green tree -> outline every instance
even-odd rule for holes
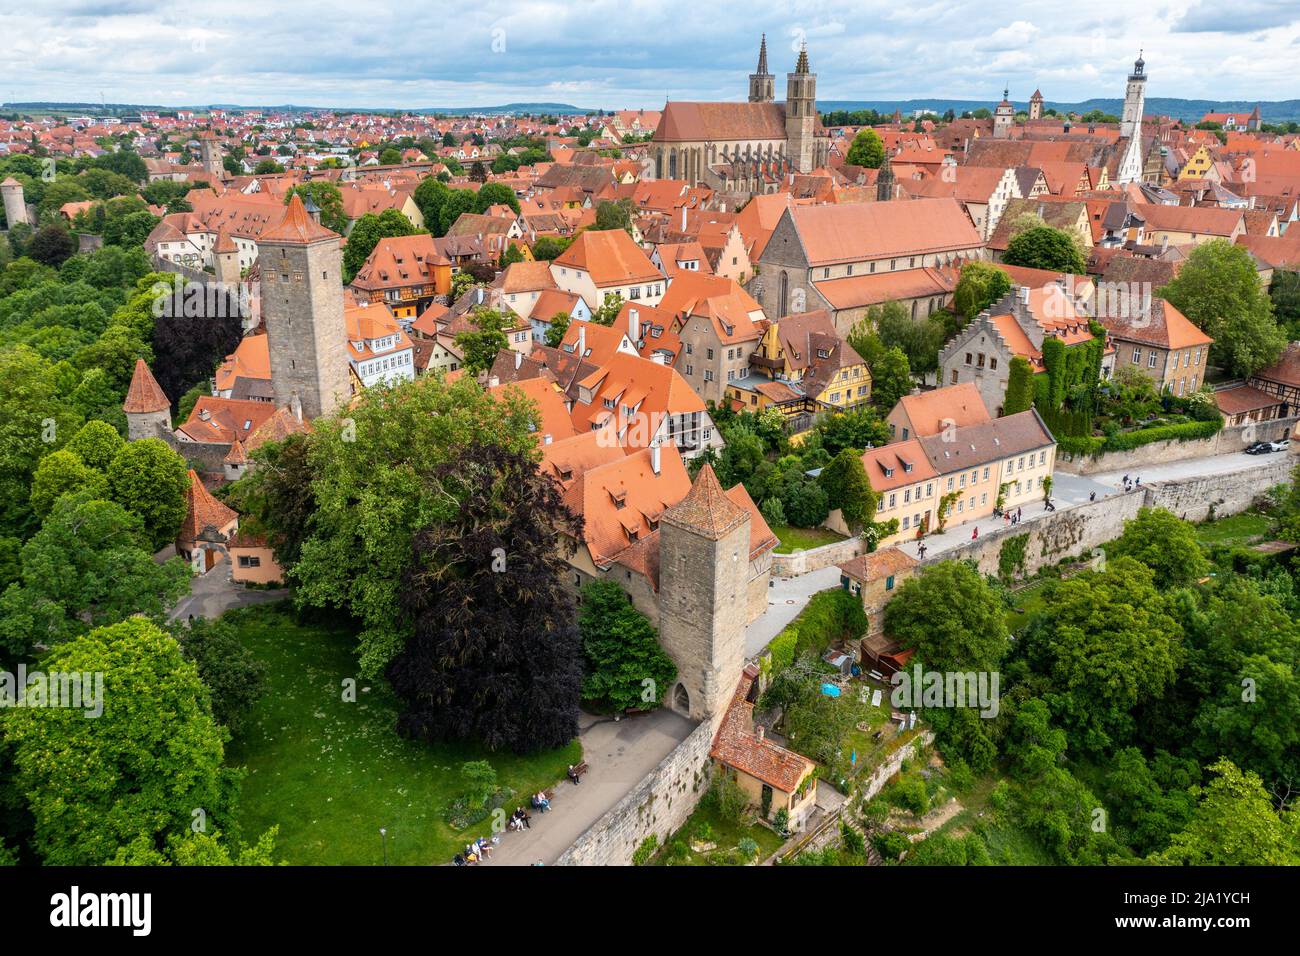
[[[104,498],[107,490],[107,478],[102,472],[88,466],[74,453],[65,449],[54,452],[42,459],[33,476],[30,498],[31,508],[37,516],[43,518],[49,513],[57,499],[65,493],[85,490],[94,498]]]
[[[1028,360],[1020,356],[1014,356],[1010,362],[1008,382],[1002,415],[1011,415],[1026,411],[1033,406],[1035,395],[1034,372]]]
[[[880,168],[884,161],[885,155],[883,143],[879,135],[875,130],[868,128],[859,131],[855,136],[851,144],[845,160],[846,164],[850,165],[876,169]]]
[[[1147,858],[1149,862],[1166,865],[1199,866],[1223,865],[1228,866],[1250,865],[1269,866],[1300,864],[1300,829],[1294,809],[1278,815],[1257,774],[1243,772],[1225,756],[1208,768],[1217,776],[1206,786],[1192,790],[1200,799],[1187,827],[1173,836],[1168,848]]]
[[[81,710],[66,708],[19,708],[7,710],[2,718],[22,791],[26,793],[35,825],[33,847],[47,865],[97,866],[112,861],[120,849],[143,839],[156,846],[189,832],[199,810],[209,826],[231,825],[232,796],[239,772],[225,768],[224,733],[212,717],[207,694],[194,665],[184,659],[177,643],[151,622],[136,619],[101,628],[53,650],[43,664],[50,671],[103,675],[103,712],[97,719],[87,719]]]
[[[455,342],[462,350],[464,368],[468,374],[475,375],[491,368],[499,352],[510,347],[506,331],[510,324],[502,313],[487,308],[479,308],[471,315],[476,331],[462,331],[455,336]]]
[[[1123,534],[1107,548],[1107,557],[1112,558],[1129,556],[1143,563],[1155,573],[1155,586],[1162,591],[1192,584],[1210,571],[1210,564],[1200,546],[1194,526],[1164,509],[1141,508],[1137,516],[1125,522]]]
[[[520,205],[514,190],[502,183],[494,182],[484,184],[476,194],[476,211],[483,214],[490,206],[503,204],[510,207],[517,215],[520,211]]]
[[[160,564],[153,561],[148,538],[143,534],[139,519],[113,502],[92,499],[85,492],[59,497],[39,531],[24,545],[21,554],[21,579],[0,595],[0,646],[16,657],[26,655],[36,643],[53,644],[85,633],[91,627],[115,623],[138,613],[158,620],[189,589],[190,571],[183,560],[176,558]]]
[[[537,408],[512,390],[490,397],[468,375],[450,384],[433,375],[395,387],[365,389],[350,410],[350,423],[318,418],[307,441],[312,493],[316,504],[293,576],[298,585],[294,595],[300,605],[349,610],[363,626],[359,636],[362,673],[375,676],[405,644],[412,624],[392,611],[400,605],[401,580],[412,559],[412,543],[416,529],[435,521],[451,522],[461,507],[437,479],[440,469],[475,442],[494,442],[525,454],[538,454],[532,427]],[[258,519],[269,525],[267,513],[258,513]],[[268,495],[263,501],[272,506],[278,499]]]
[[[125,444],[114,457],[107,470],[110,495],[114,501],[140,518],[148,541],[156,551],[174,540],[186,513],[186,494],[190,482],[185,460],[160,439],[150,438]]]
[[[241,643],[231,624],[223,619],[213,621],[200,617],[184,622],[172,622],[170,632],[179,644],[185,658],[195,664],[200,678],[209,691],[213,717],[233,734],[238,733],[250,708],[264,694],[266,665]]]
[[[885,628],[906,648],[915,649],[917,658],[926,669],[941,671],[990,671],[995,669],[1006,653],[1009,638],[1004,605],[983,576],[964,562],[944,561],[925,569],[921,574],[904,583],[885,608]]]
[[[1011,291],[1012,286],[1010,278],[1006,271],[991,263],[971,262],[963,266],[959,279],[954,291],[954,308],[969,321]]]
[[[1063,230],[1042,226],[1026,230],[1011,238],[1002,261],[1010,265],[1083,275],[1086,271],[1086,260],[1072,236]]]
[[[1043,611],[1032,619],[1020,644],[1034,671],[1050,678],[1052,689],[1043,695],[1076,749],[1094,754],[1129,743],[1135,732],[1134,713],[1139,706],[1155,700],[1173,683],[1181,657],[1182,628],[1170,613],[1153,571],[1131,557],[1108,559],[1105,571],[1087,572],[1058,584],[1047,594]]]
[[[615,200],[598,202],[596,209],[594,230],[616,230],[621,229],[630,233],[632,228],[633,210],[631,199],[622,198]]]
[[[650,709],[660,704],[677,675],[676,667],[659,645],[656,630],[647,617],[633,605],[624,591],[614,581],[598,580],[583,586],[578,618],[586,664],[582,687],[582,699],[596,703],[603,710],[617,712],[629,709]]]
[[[558,348],[563,340],[571,321],[571,316],[566,312],[559,312],[551,319],[544,336],[544,344],[552,348]]]
[[[1245,248],[1220,238],[1196,246],[1171,282],[1156,293],[1173,305],[1215,341],[1211,348],[1212,361],[1239,377],[1246,377],[1277,360],[1286,344],[1285,336],[1274,318],[1272,303],[1260,281],[1253,258]]]
[[[840,509],[843,517],[850,529],[859,530],[875,515],[877,497],[871,486],[862,463],[860,450],[845,448],[820,473],[819,481],[827,493],[829,508]]]

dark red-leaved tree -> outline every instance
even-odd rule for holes
[[[582,649],[572,594],[565,588],[566,560],[581,532],[581,520],[566,509],[557,486],[526,457],[494,445],[475,445],[435,474],[444,491],[461,503],[456,519],[423,527],[413,538],[414,560],[404,579],[402,610],[414,621],[414,633],[385,674],[405,705],[397,727],[406,736],[440,741],[467,740],[523,754],[564,746],[577,735],[582,669]]]

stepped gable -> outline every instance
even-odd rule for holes
[[[706,463],[701,469],[687,495],[676,505],[664,512],[660,521],[702,535],[713,540],[720,540],[749,517],[749,512],[729,498],[723,490],[711,465]]]
[[[148,366],[143,359],[138,358],[123,406],[124,413],[134,414],[158,412],[170,409],[170,402],[152,374]]]

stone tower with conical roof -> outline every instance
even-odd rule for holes
[[[765,34],[762,35],[756,72],[749,76],[749,102],[764,103],[774,101],[774,88],[775,78],[768,70]]]
[[[725,495],[710,464],[704,464],[685,498],[660,516],[660,644],[678,667],[677,683],[663,698],[673,709],[693,719],[707,719],[723,714],[743,669],[750,545],[750,513]]]
[[[12,229],[15,225],[22,223],[26,225],[29,221],[28,212],[24,196],[24,189],[22,183],[12,177],[7,177],[0,184],[0,195],[3,199],[3,204],[8,228]]]
[[[123,406],[128,426],[128,441],[134,441],[147,438],[162,437],[171,431],[170,402],[142,358],[137,360]]]
[[[311,219],[297,193],[291,198],[281,223],[264,231],[258,239],[258,260],[261,276],[261,317],[266,330],[275,402],[300,410],[306,420],[331,415],[350,398],[341,262],[340,235]]]
[[[1032,121],[1042,119],[1044,100],[1040,90],[1036,88],[1029,101],[1028,119]]]
[[[787,153],[796,171],[810,173],[817,165],[815,134],[817,123],[816,90],[816,74],[811,73],[806,47],[801,45],[795,71],[787,75],[787,95],[785,107],[785,118],[787,138]]]
[[[207,131],[199,135],[200,162],[204,170],[213,177],[219,180],[223,178],[225,172],[221,148],[214,133]]]

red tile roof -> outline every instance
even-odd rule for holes
[[[142,358],[137,360],[133,374],[122,409],[128,414],[159,412],[170,408],[170,402]]]

